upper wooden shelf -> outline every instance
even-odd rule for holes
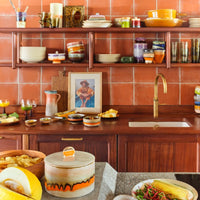
[[[133,28],[124,28],[112,27],[110,28],[0,28],[0,33],[13,33],[11,32],[18,33],[87,33],[91,32],[110,33],[150,33],[148,32],[156,33],[177,32],[182,32],[189,33],[200,32],[200,28],[182,27],[153,27]]]

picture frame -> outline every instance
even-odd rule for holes
[[[101,113],[102,111],[102,72],[69,72],[68,75],[68,108],[69,110],[74,109],[78,112],[83,113],[94,114]]]

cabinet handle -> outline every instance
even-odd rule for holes
[[[83,141],[83,138],[61,138],[61,141]]]
[[[0,139],[4,139],[5,138],[1,136]]]

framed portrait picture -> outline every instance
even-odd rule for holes
[[[69,72],[68,75],[68,109],[73,109],[75,108],[77,112],[94,114],[103,112],[102,111],[102,72]]]

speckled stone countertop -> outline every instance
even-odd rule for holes
[[[95,190],[91,193],[83,197],[79,198],[67,199],[70,200],[113,200],[114,197],[119,194],[131,194],[131,189],[132,191],[133,186],[142,181],[147,179],[160,178],[175,179],[186,182],[187,183],[193,186],[198,192],[200,195],[200,173],[138,173],[132,172],[134,173],[116,172],[108,163],[104,162],[98,162],[96,163],[95,172],[95,177],[96,175],[95,184]],[[42,181],[43,189],[43,193],[42,200],[61,200],[66,198],[60,198],[54,197],[50,195],[45,191],[43,182]]]

